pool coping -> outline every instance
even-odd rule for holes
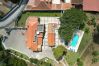
[[[80,32],[81,35],[80,35],[77,43],[75,47],[71,46],[70,45],[67,49],[72,51],[77,52],[78,49],[81,41],[84,34],[84,31],[80,30],[78,30],[77,29],[76,34]],[[72,40],[69,42],[69,46],[70,44]]]

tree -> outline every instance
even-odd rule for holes
[[[73,8],[68,10],[67,10],[62,14],[64,15],[60,18],[61,24],[59,30],[59,34],[61,38],[66,39],[64,40],[68,41],[72,38],[73,32],[77,29],[83,29],[85,25],[86,19],[87,21],[87,16],[86,15],[82,10],[78,10],[78,9]]]
[[[55,57],[57,60],[61,60],[63,55],[66,55],[67,50],[66,49],[64,46],[61,45],[59,46],[58,47],[53,49],[53,53]]]
[[[2,62],[2,66],[27,66],[26,62],[25,61],[14,56],[10,54],[8,50],[7,51],[5,50],[1,51],[0,52],[0,62]]]

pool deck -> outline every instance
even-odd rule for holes
[[[77,52],[78,49],[81,41],[84,34],[84,31],[80,30],[78,30],[76,34],[79,35],[79,38],[77,43],[75,47],[71,46],[70,45],[67,49],[69,50],[74,49],[71,51]],[[70,40],[70,42],[71,42],[71,41]]]

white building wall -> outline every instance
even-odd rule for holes
[[[60,4],[60,0],[52,0],[52,4]]]
[[[65,3],[71,3],[71,0],[64,0]]]

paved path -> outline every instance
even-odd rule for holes
[[[16,8],[14,8],[4,17],[0,20],[0,28],[6,27],[7,26],[13,22],[14,22],[14,19],[15,21],[20,14],[21,14],[25,7],[28,1],[29,0],[20,0],[19,4],[16,6],[14,7]]]

